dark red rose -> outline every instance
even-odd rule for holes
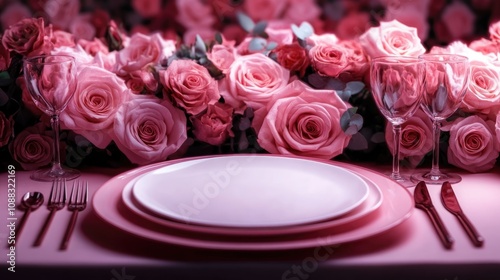
[[[277,62],[285,68],[293,72],[298,72],[300,76],[303,76],[306,70],[310,63],[306,50],[297,43],[282,45],[277,47],[273,52],[276,56]]]

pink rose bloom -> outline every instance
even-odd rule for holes
[[[162,0],[132,0],[132,6],[137,13],[141,16],[145,18],[148,18],[156,16],[160,12],[162,4]]]
[[[52,48],[51,40],[52,32],[51,28],[45,28],[43,19],[41,18],[36,19],[32,18],[22,20],[15,24],[5,31],[2,37],[2,42],[5,48],[10,51],[14,51],[24,56],[34,56],[42,54],[47,54]]]
[[[234,138],[234,134],[232,131],[232,119],[233,110],[231,106],[221,103],[209,104],[207,111],[203,114],[196,117],[191,117],[190,119],[193,125],[193,135],[200,141],[205,142],[211,145],[221,145],[229,136]]]
[[[116,53],[117,72],[120,75],[125,75],[128,73],[143,69],[148,66],[158,63],[163,57],[163,48],[164,41],[158,33],[151,36],[144,35],[140,33],[135,33],[130,39],[128,46]]]
[[[213,13],[212,9],[213,8],[199,0],[176,0],[176,4],[178,11],[177,21],[183,25],[187,29],[204,27],[207,28],[211,27],[216,21],[216,17]]]
[[[319,35],[314,34],[307,38],[307,40],[306,40],[308,44],[313,46],[322,44],[323,45],[333,45],[338,43],[339,41],[338,37],[334,34],[330,33],[327,33]]]
[[[406,122],[401,125],[401,132],[400,155],[403,157],[415,157],[417,162],[420,162],[425,155],[433,149],[433,139],[432,122],[425,112],[420,109],[418,109],[413,116],[409,118]],[[385,131],[385,136],[386,142],[392,154],[394,154],[394,135],[391,124],[388,121]]]
[[[288,4],[283,18],[288,21],[295,24],[300,24],[303,22],[310,22],[319,17],[321,13],[320,9],[314,0],[288,0]]]
[[[155,73],[151,71],[145,70],[141,70],[130,73],[126,81],[127,86],[133,93],[138,94],[155,94],[158,87],[158,82],[155,77]]]
[[[343,47],[347,50],[346,56],[347,54],[348,66],[340,78],[344,81],[362,80],[368,71],[369,67],[369,62],[368,58],[361,45],[357,41],[353,40],[346,40],[339,43]]]
[[[160,78],[161,82],[168,91],[169,95],[175,102],[179,106],[185,109],[188,114],[195,115],[199,114],[207,108],[208,104],[213,104],[219,100],[220,96],[217,82],[210,75],[207,69],[204,67],[191,60],[182,60],[174,60],[168,68],[162,73]]]
[[[74,57],[77,66],[85,64],[89,64],[93,62],[93,57],[84,50],[80,45],[76,45],[75,47],[65,47],[65,46],[54,49],[51,53],[53,55],[68,55]]]
[[[7,69],[11,62],[10,52],[5,48],[3,44],[0,44],[0,71],[8,70]]]
[[[263,54],[258,53],[245,56],[237,57],[229,69],[227,76],[220,82],[220,92],[226,103],[235,108],[236,113],[242,113],[247,105],[255,110],[266,105],[277,90],[286,86],[290,77],[289,71]]]
[[[441,16],[441,21],[445,26],[447,30],[451,40],[456,40],[460,39],[465,38],[473,34],[474,30],[475,22],[475,14],[469,9],[467,5],[462,2],[458,1],[454,1],[446,7]]]
[[[13,122],[12,118],[7,118],[4,113],[0,111],[0,147],[2,147],[8,144],[13,134],[13,126],[14,122]]]
[[[328,76],[336,78],[348,67],[347,49],[340,45],[339,44],[331,45],[318,44],[310,49],[309,53],[309,57],[311,61],[311,64],[318,74],[325,76]]]
[[[268,20],[279,18],[279,17],[284,10],[287,5],[287,0],[253,0],[251,1],[244,1],[243,8],[246,13],[255,21]]]
[[[92,41],[88,41],[84,39],[80,39],[77,43],[89,54],[93,56],[94,56],[98,53],[108,54],[109,50],[107,46],[99,39],[95,37]]]
[[[56,27],[63,30],[68,29],[70,24],[78,15],[80,11],[80,0],[47,0],[43,8],[43,11],[46,12],[49,17],[50,22]]]
[[[266,27],[266,32],[269,37],[267,40],[268,43],[273,42],[279,45],[291,44],[294,39],[293,33],[289,27],[285,28],[278,26],[279,22],[274,22],[277,27],[273,27],[273,23],[269,23],[267,29]],[[237,48],[239,54],[244,55],[252,53],[257,53],[262,51],[250,51],[249,48],[250,43],[253,38],[249,36],[240,43]]]
[[[83,15],[79,15],[70,22],[69,28],[70,32],[74,35],[77,40],[82,39],[89,40],[87,41],[93,40],[96,34],[96,30],[95,28],[90,21],[91,19],[91,15],[89,14],[81,14]]]
[[[32,16],[31,11],[24,4],[17,2],[13,2],[6,7],[0,15],[0,21],[4,31],[5,30],[7,29],[11,26],[24,19],[31,18]]]
[[[167,100],[161,100],[153,96],[147,95],[137,96],[126,103],[119,109],[115,117],[113,130],[114,134],[113,139],[120,150],[133,163],[142,165],[165,160],[172,154],[176,152],[187,139],[186,128],[186,118],[184,113],[179,109],[175,107]]]
[[[101,52],[97,52],[93,60],[92,64],[100,67],[109,71],[114,72],[116,63],[116,52],[114,51],[107,54],[105,54]]]
[[[426,51],[419,38],[417,33],[417,29],[413,27],[409,27],[396,20],[386,22],[380,22],[380,26],[371,28],[359,37],[359,41],[368,55],[373,58],[381,56],[399,55],[400,56],[411,56],[415,57],[422,54]]]
[[[339,38],[344,39],[352,39],[357,38],[367,30],[371,27],[370,20],[370,15],[365,12],[354,12],[356,13],[351,13],[344,16],[340,19],[336,28],[336,33]]]
[[[468,88],[462,104],[462,107],[471,112],[480,112],[488,114],[493,107],[499,105],[500,101],[500,67],[487,61],[474,60],[470,62],[470,76]]]
[[[253,126],[258,134],[258,144],[267,151],[276,154],[295,155],[329,159],[341,154],[350,141],[351,136],[344,133],[340,125],[340,119],[343,113],[348,109],[348,105],[343,102],[336,94],[326,90],[314,90],[298,80],[276,92],[267,106],[256,111]]]
[[[488,30],[489,32],[490,39],[495,42],[500,43],[500,21],[496,21],[490,25]]]
[[[58,30],[57,30],[53,32],[52,41],[54,48],[57,48],[65,46],[68,47],[75,47],[76,43],[73,34],[64,31]]]
[[[422,42],[427,39],[429,28],[427,17],[427,6],[425,6],[420,9],[419,10],[418,5],[409,4],[405,4],[397,7],[391,6],[386,10],[384,21],[398,20],[401,23],[408,26],[417,28],[418,36]]]
[[[231,45],[218,44],[213,46],[212,50],[208,53],[207,52],[207,56],[223,73],[227,74],[229,69],[231,65],[234,61],[236,56],[236,49]]]
[[[484,54],[496,53],[500,52],[500,40],[498,41],[492,41],[485,38],[482,38],[471,42],[469,45],[470,48],[478,52],[480,52]]]
[[[499,155],[499,144],[495,137],[495,123],[492,121],[486,121],[482,119],[477,115],[473,115],[464,119],[457,119],[449,127],[450,132],[449,145],[447,153],[449,163],[456,166],[471,172],[483,172],[492,169]]]
[[[21,99],[23,104],[34,116],[39,117],[43,115],[44,114],[35,104],[26,86],[25,80],[23,75],[22,75],[18,77],[16,81],[16,85],[20,88],[22,92],[21,95]]]
[[[196,36],[198,35],[205,41],[212,41],[217,31],[214,29],[210,27],[197,27],[195,28],[191,28],[186,31],[183,36],[183,40],[184,44],[191,45],[196,41]]]
[[[45,128],[42,123],[38,123],[37,125],[29,127],[20,132],[9,146],[9,151],[14,160],[19,163],[24,170],[34,170],[44,166],[49,165],[52,161],[52,155],[53,147],[52,145],[53,139]]]
[[[66,129],[70,129],[85,137],[97,147],[103,149],[111,142],[111,130],[113,126],[114,117],[120,106],[130,98],[130,94],[123,81],[113,73],[96,66],[87,66],[81,68],[78,74],[79,80],[74,96],[70,101],[66,110],[62,113],[60,118],[63,125]]]

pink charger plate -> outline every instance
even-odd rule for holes
[[[209,237],[203,232],[190,232],[182,231],[163,225],[153,223],[138,216],[131,215],[132,213],[122,201],[122,191],[129,182],[148,172],[167,165],[189,160],[190,158],[164,162],[142,167],[121,174],[109,180],[96,192],[93,198],[93,208],[97,215],[106,222],[125,232],[139,237],[158,242],[196,248],[223,250],[245,250],[250,251],[273,250],[288,250],[340,244],[366,238],[381,233],[394,227],[410,217],[414,208],[413,198],[407,189],[383,175],[365,168],[345,163],[321,160],[316,160],[351,170],[372,181],[381,190],[383,198],[382,204],[378,210],[365,218],[343,226],[327,227],[321,230],[281,238],[251,239],[253,238],[243,239],[239,236],[240,240],[228,239],[228,235],[214,235]],[[269,155],[250,155],[254,156],[271,156]]]

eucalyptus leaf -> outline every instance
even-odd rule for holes
[[[320,75],[316,73],[312,73],[314,74],[311,74],[307,77],[308,81],[309,84],[313,87],[317,89],[324,89],[327,84],[328,84],[329,78],[327,77],[320,76]]]
[[[368,149],[368,142],[364,136],[361,133],[357,133],[353,135],[352,136],[347,148],[351,150],[358,151],[362,151]]]
[[[239,123],[239,129],[240,131],[244,131],[251,127],[251,122],[249,118],[241,118],[240,122]]]
[[[269,42],[266,47],[266,50],[270,51],[276,48],[278,45],[276,42]]]
[[[341,127],[344,132],[349,128],[351,119],[356,113],[357,112],[357,108],[355,107],[351,107],[353,108],[350,108],[343,113],[341,117],[340,122]]]
[[[9,101],[9,97],[5,92],[5,91],[0,88],[0,107],[6,105]]]
[[[254,112],[253,108],[249,107],[247,107],[244,112],[244,116],[250,119],[254,117]]]
[[[222,44],[223,42],[223,38],[221,33],[220,32],[216,32],[215,36],[215,40],[218,44]]]
[[[376,144],[378,144],[386,142],[385,138],[385,134],[382,132],[378,132],[374,134],[373,134],[371,138],[370,137],[370,141]]]
[[[344,101],[348,101],[351,96],[350,92],[348,91],[337,90],[335,91],[340,98]]]
[[[257,38],[252,38],[249,44],[248,49],[249,51],[254,52],[258,52],[264,50],[267,44],[267,40],[266,39],[255,37]]]
[[[7,71],[3,71],[1,72],[0,73],[0,86],[6,86],[10,84],[11,84],[12,81],[8,72]]]
[[[306,39],[310,36],[314,34],[314,30],[312,26],[307,22],[302,22],[300,26],[300,27],[294,24],[291,25],[291,28],[296,37],[301,40],[305,40]]]
[[[349,90],[351,95],[353,95],[357,94],[363,90],[365,86],[363,82],[357,81],[350,81],[352,82],[348,82],[345,86],[346,90]]]
[[[238,149],[239,151],[246,150],[249,146],[249,142],[247,138],[245,133],[241,133],[241,135],[239,139],[238,145]]]
[[[350,126],[352,126],[356,127],[358,131],[362,129],[364,121],[362,116],[358,114],[355,114],[351,117],[350,122]]]
[[[196,35],[195,48],[195,53],[198,54],[205,54],[207,50],[206,47],[206,46],[202,38],[198,35]]]
[[[241,12],[238,12],[236,15],[239,23],[242,28],[249,33],[250,33],[254,30],[255,26],[255,24],[253,20],[245,14]]]
[[[254,27],[252,31],[252,35],[253,34],[257,36],[261,36],[260,35],[265,33],[265,30],[267,26],[267,22],[265,21],[259,21]]]
[[[358,133],[358,129],[354,126],[349,126],[345,131],[344,133],[348,135],[353,135],[357,133]]]
[[[328,78],[328,81],[325,87],[325,89],[341,90],[345,90],[346,88],[346,84],[340,80],[335,78]]]

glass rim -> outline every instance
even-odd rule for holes
[[[44,55],[39,55],[31,57],[24,58],[23,61],[29,63],[36,63],[40,62],[38,60],[51,57],[58,57],[65,58],[64,60],[60,61],[56,61],[42,62],[45,64],[54,64],[68,62],[74,62],[76,61],[75,57],[70,55],[64,54],[58,54],[54,55],[50,54],[46,54]]]
[[[381,63],[379,62],[388,63],[392,63],[396,64],[401,63],[415,63],[419,64],[424,62],[423,60],[417,57],[413,56],[404,56],[390,55],[388,56],[379,56],[371,59],[371,63]]]
[[[442,61],[444,60],[440,60],[439,57],[452,57],[457,58],[452,60],[452,61],[461,62],[468,62],[469,60],[470,59],[466,56],[458,54],[448,53],[441,53],[443,54],[435,53],[427,53],[425,54],[419,55],[418,58],[420,59],[429,58],[425,60],[432,61]]]

